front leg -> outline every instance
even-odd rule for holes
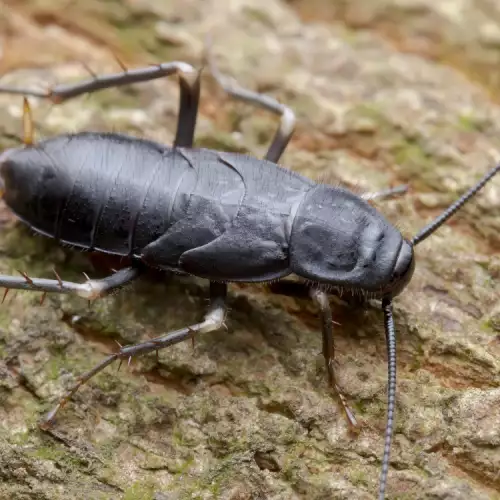
[[[338,385],[336,379],[334,367],[335,350],[333,334],[333,324],[331,308],[329,303],[328,296],[326,293],[317,289],[311,289],[310,294],[313,301],[319,306],[322,323],[323,347],[323,352],[330,385],[334,390],[340,401],[348,421],[352,428],[358,427],[357,421],[353,412],[348,405],[347,402]]]
[[[174,145],[180,147],[192,147],[194,134],[197,118],[200,93],[200,72],[195,70],[190,64],[180,61],[176,61],[135,69],[129,69],[122,65],[123,72],[103,75],[94,75],[89,79],[77,83],[57,85],[46,91],[24,88],[18,88],[7,85],[0,85],[0,93],[6,93],[47,99],[54,104],[59,104],[76,97],[98,91],[152,80],[176,74],[179,78],[179,112],[176,135]],[[24,108],[25,138],[24,142],[28,144],[32,142],[32,121],[26,99]]]
[[[220,72],[215,62],[212,52],[211,40],[208,38],[205,50],[205,57],[211,74],[222,89],[229,95],[234,98],[268,111],[281,117],[279,127],[266,154],[265,159],[274,163],[278,163],[288,144],[294,132],[296,121],[295,113],[287,106],[282,104],[272,97],[241,87],[236,81],[231,80]]]

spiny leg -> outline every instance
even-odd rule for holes
[[[56,279],[31,278],[25,273],[20,271],[21,277],[5,275],[0,275],[0,287],[5,287],[6,291],[4,297],[10,289],[15,289],[35,291],[46,293],[59,293],[74,294],[92,301],[97,298],[102,297],[124,286],[139,277],[142,272],[140,268],[131,266],[120,270],[113,274],[102,279],[96,280],[87,279],[85,283],[79,283],[63,281],[55,271]]]
[[[188,147],[192,146],[197,115],[200,90],[200,82],[199,73],[189,63],[177,62],[163,63],[148,67],[133,69],[126,69],[122,72],[99,76],[95,75],[91,78],[77,83],[57,85],[46,91],[0,85],[0,92],[48,99],[54,104],[59,104],[69,99],[85,94],[120,86],[153,80],[175,74],[179,76],[180,94],[180,100],[177,132],[174,144],[177,146]]]
[[[224,284],[210,282],[210,299],[211,303],[208,311],[201,322],[131,346],[121,347],[119,351],[109,356],[96,366],[78,377],[75,383],[58,402],[54,409],[49,412],[39,426],[45,430],[49,429],[54,423],[57,412],[64,407],[76,391],[90,379],[116,360],[120,360],[129,359],[135,356],[160,350],[191,338],[200,333],[207,333],[223,327],[227,307],[226,304],[227,286]]]
[[[255,106],[265,109],[281,117],[280,125],[266,154],[265,159],[275,163],[278,162],[289,142],[295,129],[296,120],[294,112],[288,107],[280,103],[275,99],[269,96],[240,87],[234,80],[224,75],[218,70],[213,57],[210,39],[206,44],[205,56],[211,74],[224,91],[232,97],[243,101]]]
[[[348,421],[352,428],[358,427],[357,421],[354,414],[348,405],[346,400],[339,387],[336,380],[334,364],[335,352],[333,333],[333,326],[332,313],[327,294],[317,289],[311,289],[310,294],[311,298],[319,306],[322,322],[323,348],[323,353],[328,374],[329,382],[331,386],[334,390],[340,401]]]

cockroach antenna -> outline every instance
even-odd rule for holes
[[[379,500],[383,500],[385,496],[392,438],[395,407],[396,381],[396,337],[393,318],[392,303],[392,297],[389,295],[382,300],[382,307],[384,314],[384,320],[387,346],[388,364],[388,397],[387,420],[382,468],[379,493]],[[500,171],[500,163],[489,171],[472,187],[441,214],[422,229],[411,240],[411,245],[414,247],[423,241],[432,234],[450,218]]]

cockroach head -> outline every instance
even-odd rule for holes
[[[334,288],[339,287],[376,296],[394,296],[400,293],[411,279],[414,268],[414,257],[412,244],[403,238],[400,232],[392,225],[371,204],[347,190],[318,184],[306,194],[297,209],[292,227],[290,241],[290,264],[294,273],[308,280],[320,283]]]
[[[408,284],[410,282],[414,272],[415,266],[415,260],[413,246],[411,242],[405,239],[403,239],[396,262],[393,269],[392,275],[389,282],[381,291],[381,295],[390,297],[394,297],[400,294]]]
[[[409,241],[405,240],[397,260],[391,282],[388,284],[386,296],[391,297],[399,294],[410,280],[414,269],[414,265],[413,248],[420,243],[433,234],[451,217],[457,212],[483,188],[494,176],[500,172],[500,163],[492,168],[475,184],[465,193],[436,218],[423,228]]]

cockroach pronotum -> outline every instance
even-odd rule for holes
[[[76,84],[56,86],[46,92],[0,85],[0,92],[24,95],[24,147],[6,150],[0,155],[0,175],[4,201],[20,220],[38,233],[82,249],[129,257],[132,264],[105,278],[81,283],[28,277],[0,276],[0,287],[73,294],[90,299],[101,297],[135,280],[149,267],[209,279],[211,306],[201,322],[135,345],[123,347],[81,376],[40,424],[45,430],[54,423],[56,413],[84,383],[113,362],[152,352],[222,327],[226,312],[227,283],[236,282],[270,282],[293,274],[303,279],[321,314],[324,356],[329,380],[352,427],[358,424],[337,384],[334,368],[333,322],[327,291],[333,289],[360,291],[382,301],[388,356],[388,411],[378,499],[385,498],[395,406],[396,380],[396,342],[392,308],[392,299],[401,293],[412,277],[415,266],[414,249],[464,205],[500,170],[500,164],[493,168],[468,191],[409,241],[367,201],[403,192],[400,187],[360,197],[347,189],[316,183],[277,164],[295,129],[295,116],[291,109],[270,97],[229,83],[208,57],[212,75],[229,95],[280,115],[280,126],[263,160],[242,154],[192,148],[200,93],[200,73],[187,63],[175,62],[91,78]],[[55,103],[103,89],[170,76],[178,75],[180,86],[179,118],[173,147],[121,134],[87,132],[61,135],[34,143],[27,95],[47,99]]]

